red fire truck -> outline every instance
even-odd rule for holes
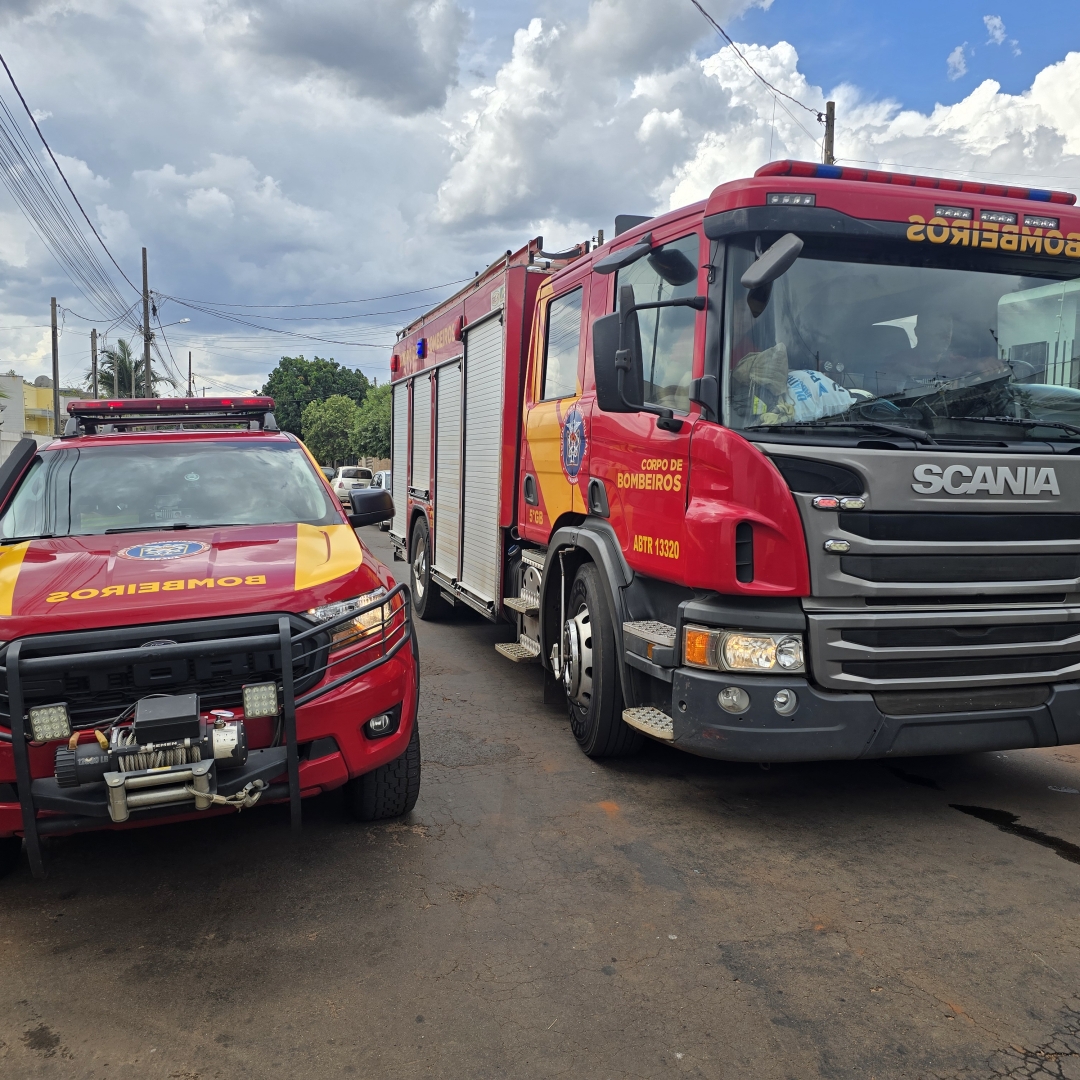
[[[400,333],[393,359],[393,540],[409,564],[417,613],[431,619],[447,601],[515,622],[517,641],[496,647],[513,662],[541,662],[565,695],[574,735],[589,756],[628,754],[644,735],[704,756],[751,761],[866,758],[1054,745],[1080,741],[1080,219],[1071,194],[785,161],[716,188],[706,201],[650,219],[620,219],[613,240],[545,259],[538,240],[501,258],[461,291]]]
[[[25,439],[0,467],[0,871],[10,870],[25,839],[32,870],[42,874],[42,837],[103,828],[126,828],[235,811],[260,803],[289,802],[294,830],[299,827],[301,798],[345,785],[348,805],[363,821],[395,816],[413,808],[419,789],[418,661],[407,592],[359,541],[354,527],[380,521],[392,512],[387,492],[358,489],[347,515],[311,455],[295,437],[277,429],[270,397],[85,401],[71,403],[64,436],[43,448]]]

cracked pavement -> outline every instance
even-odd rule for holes
[[[592,763],[577,750],[562,711],[542,704],[541,671],[505,662],[491,646],[511,633],[460,609],[442,624],[421,624],[423,784],[417,809],[404,821],[365,826],[348,821],[336,794],[305,802],[303,840],[293,846],[283,806],[159,829],[85,835],[52,842],[49,880],[34,883],[25,866],[0,884],[0,1076],[200,1080],[258,1077],[621,1078],[676,1076],[797,1080],[809,1077],[952,1080],[1080,1078],[1080,867],[1067,853],[1080,839],[1080,747],[938,759],[773,766],[769,769],[699,760],[654,744],[629,762]],[[1008,832],[955,806],[1015,814],[1021,832]],[[387,535],[367,528],[363,536],[380,557],[389,558]]]

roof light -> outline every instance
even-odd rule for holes
[[[1056,230],[1059,228],[1059,219],[1051,217],[1024,214],[1024,227]]]
[[[974,211],[970,208],[959,207],[946,205],[939,205],[935,207],[935,216],[963,220],[972,220]]]
[[[987,223],[1017,225],[1017,214],[1012,212],[991,210],[980,210],[980,221]]]
[[[773,193],[771,192],[767,194],[767,205],[776,205],[814,206],[816,203],[816,196],[812,193]]]
[[[1076,195],[1070,192],[979,183],[904,173],[894,173],[790,160],[767,163],[755,172],[755,177],[784,176],[824,179],[838,179],[916,187],[1072,205],[1076,204]]]

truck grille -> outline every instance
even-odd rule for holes
[[[810,613],[808,617],[810,659],[815,682],[834,689],[877,689],[954,688],[1054,681],[1080,676],[1080,607],[1049,609],[969,610],[955,611],[927,610],[887,612]]]
[[[1080,576],[1080,555],[1064,554],[1002,555],[958,555],[936,554],[916,555],[868,554],[844,556],[840,560],[840,568],[844,574],[867,581],[897,583],[1012,582],[1072,580]]]
[[[45,635],[23,640],[22,658],[62,655],[71,656],[71,663],[60,677],[23,678],[23,690],[26,707],[65,701],[74,724],[94,723],[116,715],[139,698],[154,693],[198,693],[206,706],[227,708],[241,705],[244,683],[278,678],[281,668],[280,651],[255,652],[239,650],[235,653],[175,659],[161,662],[103,664],[95,655],[99,651],[140,647],[154,640],[164,640],[196,646],[203,641],[277,633],[279,615],[275,613],[72,633]],[[321,641],[305,656],[296,655],[294,662],[297,695],[317,684],[326,661],[327,642]],[[6,670],[0,670],[0,724],[10,724]],[[310,629],[310,623],[291,615],[294,632]],[[0,664],[6,655],[7,645],[0,652]]]

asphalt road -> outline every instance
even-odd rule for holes
[[[509,633],[465,612],[441,624],[421,624],[423,785],[418,806],[406,821],[367,827],[349,822],[334,795],[306,802],[303,840],[293,846],[282,807],[159,829],[80,836],[52,843],[49,880],[34,883],[25,867],[0,884],[0,1076],[192,1080],[313,1077],[442,1078],[814,1077],[901,1078],[1080,1077],[1080,747],[903,762],[758,767],[707,762],[652,745],[634,761],[595,765],[577,750],[563,714],[542,702],[540,671],[502,661],[491,647]],[[386,535],[367,528],[364,538],[388,558]]]

